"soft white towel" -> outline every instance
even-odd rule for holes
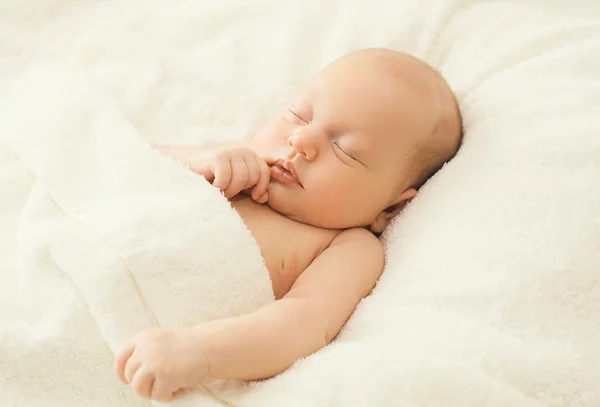
[[[19,166],[28,176],[6,188],[4,198],[21,200],[24,190],[28,190],[19,221],[17,237],[17,266],[9,272],[18,274],[18,285],[12,286],[11,312],[2,320],[0,341],[1,373],[9,383],[1,382],[1,396],[20,406],[36,402],[45,405],[129,405],[132,393],[116,381],[111,367],[112,353],[139,331],[155,326],[188,326],[205,321],[249,312],[274,300],[271,284],[257,245],[237,214],[222,195],[202,178],[150,148],[101,92],[95,91],[77,70],[55,70],[47,67],[26,76],[13,92],[11,107],[4,110],[0,123],[14,155],[12,165]]]

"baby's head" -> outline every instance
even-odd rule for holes
[[[323,228],[342,229],[353,227],[368,227],[375,232],[381,232],[389,222],[417,192],[419,187],[456,153],[461,139],[461,116],[455,97],[443,78],[432,68],[419,60],[406,54],[386,49],[368,49],[350,53],[321,70],[277,116],[258,132],[253,141],[253,148],[273,165],[271,182],[268,189],[268,206],[291,219]]]

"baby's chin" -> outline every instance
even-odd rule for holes
[[[305,191],[284,185],[276,181],[271,181],[268,188],[268,199],[266,203],[272,210],[294,221],[321,229],[338,230],[342,230],[354,227],[358,227],[360,220],[352,218],[351,214],[341,219],[337,210],[325,207],[319,205],[315,205],[318,201]]]
[[[285,191],[282,191],[282,186],[277,184],[272,181],[268,188],[268,199],[266,203],[271,209],[280,214],[289,218],[294,218],[294,212],[289,202],[293,198],[285,196]]]
[[[308,205],[300,204],[297,197],[289,197],[281,193],[284,192],[269,188],[269,192],[268,199],[266,203],[272,210],[289,219],[299,223],[322,229],[343,229],[345,228],[334,227],[337,225],[332,225],[328,216],[319,216],[323,208],[312,208]]]
[[[315,226],[301,213],[306,209],[302,202],[302,198],[288,190],[289,186],[282,185],[275,181],[272,181],[268,188],[268,199],[266,203],[272,210],[294,221]]]

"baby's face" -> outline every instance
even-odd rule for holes
[[[371,62],[365,58],[348,57],[339,60],[318,73],[291,103],[287,106],[260,131],[253,140],[253,148],[272,165],[272,177],[268,190],[268,205],[279,213],[300,222],[324,228],[340,229],[370,225],[378,214],[398,202],[399,184],[405,183],[400,192],[410,189],[410,180],[406,180],[409,168],[407,163],[415,150],[419,134],[428,130],[421,110],[423,106],[415,92],[396,78],[391,77],[372,67]],[[402,200],[412,197],[411,189]]]

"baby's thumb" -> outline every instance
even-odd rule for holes
[[[120,382],[124,384],[128,384],[127,380],[125,376],[125,368],[127,363],[129,359],[132,355],[135,349],[135,343],[132,341],[121,350],[116,356],[114,362],[114,367],[115,373]]]
[[[210,183],[212,184],[215,178],[214,174],[206,163],[198,166],[190,167],[191,170],[196,173],[200,175],[204,178]]]

